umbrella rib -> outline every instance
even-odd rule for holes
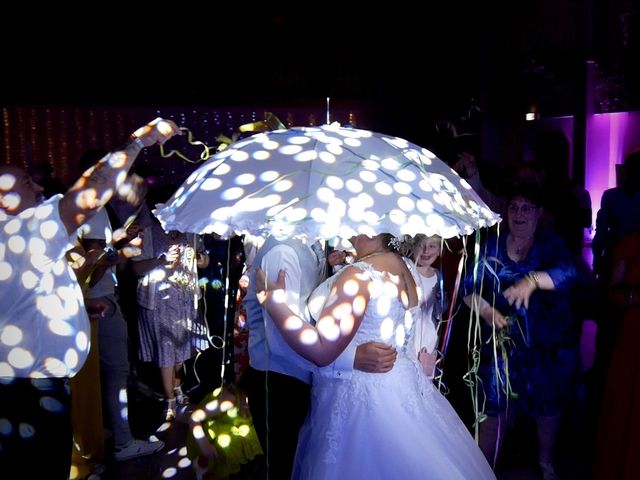
[[[280,181],[296,175],[301,171],[296,171],[281,175],[276,179],[266,184],[261,188],[247,195],[243,198],[251,198],[256,196],[262,193],[267,189],[271,187]],[[283,211],[309,197],[308,191],[307,194],[299,197],[297,201],[293,202],[291,201],[283,206],[283,207],[272,215],[268,217],[267,222],[268,219],[276,216]]]
[[[460,220],[455,212],[440,212],[441,215],[451,220],[460,228]],[[424,165],[418,164],[415,162],[405,161],[401,163],[402,168],[408,165],[415,165],[417,169],[423,173],[430,173],[424,167]],[[351,149],[343,146],[342,148],[350,152],[354,156],[359,158],[363,160],[367,160],[369,159],[357,153]],[[391,174],[385,170],[379,169],[378,171],[387,177],[392,180],[397,181],[397,179]],[[412,191],[408,194],[419,201],[423,198],[413,191]],[[399,155],[404,155],[404,150],[399,150]],[[357,165],[354,164],[354,170],[357,169]],[[388,216],[388,213],[383,216]]]
[[[350,148],[342,146],[343,149],[349,152],[354,156],[359,158],[362,160],[368,160],[370,159],[361,155]],[[401,163],[402,167],[409,165],[415,165],[419,170],[423,171],[423,166],[414,162],[406,161]],[[392,180],[396,181],[397,179],[391,174],[384,170],[380,169],[379,172],[380,172]],[[417,199],[422,199],[416,193],[412,191],[410,195]],[[404,155],[404,150],[399,150],[399,154],[395,154],[400,156]],[[354,171],[358,167],[354,165]]]

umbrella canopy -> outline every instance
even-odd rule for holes
[[[215,233],[227,238],[235,233],[262,236],[272,234],[280,238],[296,235],[330,240],[336,237],[348,238],[357,234],[373,235],[386,232],[396,235],[437,234],[446,238],[470,233],[478,227],[491,226],[500,220],[499,215],[491,211],[465,180],[428,150],[397,137],[332,124],[319,127],[300,127],[257,134],[237,142],[214,156],[192,173],[166,204],[158,206],[154,213],[166,229],[202,233]]]

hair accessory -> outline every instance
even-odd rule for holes
[[[392,235],[387,244],[387,245],[395,251],[397,251],[400,249],[401,243],[400,239]]]

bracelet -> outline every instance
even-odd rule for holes
[[[143,143],[141,139],[134,134],[133,133],[130,137],[131,143],[135,143],[140,149],[144,149],[145,148],[145,144]]]
[[[526,275],[527,279],[533,283],[536,289],[540,289],[539,279],[538,275],[536,271],[531,271]]]

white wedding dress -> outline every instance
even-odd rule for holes
[[[356,344],[377,341],[396,345],[398,352],[397,360],[390,372],[382,374],[354,371],[350,379],[333,378],[317,375],[313,378],[311,408],[300,434],[293,478],[315,480],[359,479],[366,480],[412,480],[495,479],[495,475],[467,429],[449,403],[424,375],[418,362],[407,354],[405,331],[410,331],[422,309],[418,306],[406,311],[393,289],[385,288],[384,276],[368,264],[359,261],[356,266],[371,275],[374,284],[370,290],[372,295],[360,327],[353,338]],[[322,295],[326,298],[335,277],[318,287],[311,297]],[[417,281],[415,267],[406,262]]]

